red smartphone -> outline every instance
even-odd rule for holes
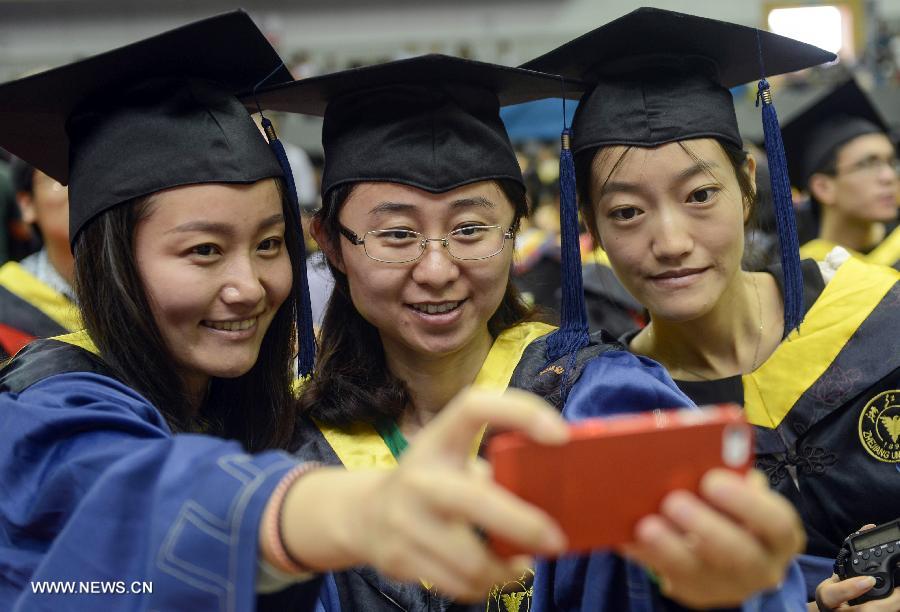
[[[591,419],[571,424],[571,440],[563,446],[545,446],[531,440],[519,432],[501,433],[489,440],[485,455],[492,465],[495,480],[521,498],[545,510],[558,522],[568,537],[569,552],[581,552],[618,545],[633,540],[634,525],[643,517],[658,512],[661,501],[671,490],[682,489],[697,492],[701,478],[710,468],[723,467],[744,473],[753,466],[753,431],[739,407],[731,403],[694,409],[656,410],[646,413]],[[522,552],[504,540],[492,539],[493,550],[503,557]]]

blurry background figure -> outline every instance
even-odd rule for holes
[[[754,143],[748,138],[744,138],[744,147],[756,160],[756,177],[757,199],[756,204],[745,226],[745,246],[743,258],[743,268],[750,271],[761,271],[780,262],[779,246],[777,234],[774,206],[771,194],[769,169],[765,151]],[[798,218],[798,233],[801,224]]]
[[[812,212],[818,223],[817,237],[801,245],[801,256],[822,260],[836,246],[845,247],[854,254],[871,262],[892,266],[900,265],[900,230],[896,229],[900,188],[896,148],[889,137],[889,126],[853,78],[849,79],[787,121],[784,127],[784,142],[792,179],[798,188],[809,194]]]
[[[22,222],[34,228],[42,241],[42,248],[19,262],[7,261],[0,269],[0,359],[8,358],[33,338],[53,336],[77,330],[80,326],[72,285],[74,263],[69,243],[68,188],[18,158],[13,158],[11,165],[12,182]]]
[[[517,151],[532,211],[531,217],[523,222],[523,226],[516,239],[513,282],[526,300],[539,307],[547,321],[558,324],[561,295],[560,263],[561,259],[559,169],[559,140],[562,117],[560,100],[548,100],[517,105],[502,109],[501,115]],[[580,239],[585,294],[589,327],[592,332],[604,329],[617,337],[645,325],[643,309],[616,278],[602,249],[594,245],[589,232],[583,226]],[[567,100],[566,114],[569,118],[578,104]]]

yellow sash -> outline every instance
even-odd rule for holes
[[[52,337],[51,339],[55,340],[79,347],[95,355],[99,356],[99,351],[94,342],[85,330],[81,330],[73,333]]]
[[[888,266],[894,266],[900,259],[900,226],[898,226],[874,249],[868,254],[867,258],[869,262]]]
[[[895,265],[900,259],[900,226],[898,226],[876,246],[873,250],[866,254],[844,247],[852,256],[870,263],[891,266]],[[800,258],[811,258],[817,261],[823,261],[829,252],[838,245],[830,241],[822,239],[815,239],[800,246]]]
[[[555,327],[542,323],[524,323],[503,331],[495,340],[481,369],[476,377],[473,386],[492,389],[505,390],[527,346],[536,339],[553,331]],[[344,466],[350,470],[373,468],[385,469],[395,467],[397,462],[390,450],[373,426],[366,424],[358,424],[346,429],[340,429],[317,422],[318,427]]]
[[[744,391],[745,411],[749,422],[767,428],[776,428],[803,394],[818,380],[838,355],[848,341],[900,278],[900,273],[887,267],[874,265],[852,258],[841,265],[807,314],[799,329],[795,330],[778,346],[773,354],[755,371],[742,377]]]
[[[75,331],[81,328],[80,316],[77,307],[66,297],[36,278],[16,262],[8,262],[0,267],[0,285],[41,312],[67,330]]]

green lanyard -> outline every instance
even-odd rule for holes
[[[389,449],[394,458],[399,460],[401,454],[405,451],[408,446],[408,442],[395,422],[391,421],[384,421],[376,425],[375,428]]]

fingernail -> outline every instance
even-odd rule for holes
[[[547,553],[560,553],[565,551],[567,543],[567,538],[562,530],[557,527],[553,526],[547,529],[543,536],[543,545]]]
[[[678,523],[683,525],[687,523],[691,523],[696,515],[696,506],[688,496],[679,492],[674,492],[666,497],[663,503],[663,511]]]
[[[709,473],[704,476],[701,482],[701,490],[706,497],[714,501],[723,502],[734,496],[739,491],[733,475],[722,471],[715,471]]]
[[[876,580],[873,576],[865,576],[863,577],[858,577],[857,583],[856,585],[860,592],[863,592],[868,590],[875,586]]]
[[[542,413],[536,419],[537,426],[536,432],[540,437],[541,442],[553,444],[562,444],[569,440],[569,429],[567,424],[554,414]]]
[[[657,541],[662,535],[664,530],[661,519],[656,516],[649,516],[640,520],[636,526],[635,531],[635,539],[639,542],[652,543]]]

